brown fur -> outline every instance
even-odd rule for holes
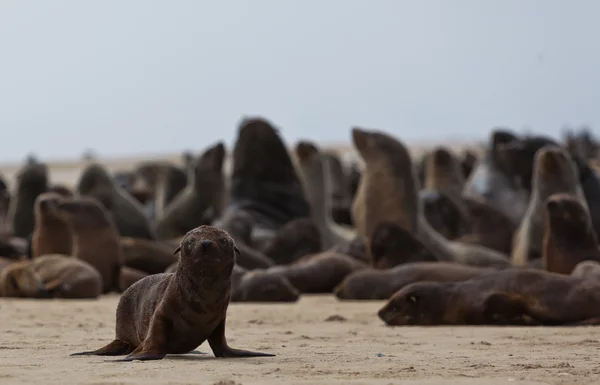
[[[265,274],[285,278],[301,293],[330,293],[346,276],[355,271],[366,268],[366,265],[348,256],[331,252],[324,252],[305,258],[301,261],[290,265],[272,267],[264,271]]]
[[[86,262],[95,267],[101,274],[103,281],[103,293],[118,289],[118,284],[120,268],[123,263],[123,251],[119,241],[119,233],[111,217],[104,207],[95,198],[89,197],[65,198],[57,204],[57,212],[67,223],[72,232],[73,238],[73,256]]]
[[[198,226],[211,223],[213,219],[221,215],[223,209],[225,181],[223,171],[223,164],[225,157],[225,145],[220,142],[208,148],[196,161],[193,166],[188,179],[188,185],[171,202],[165,209],[163,216],[157,220],[156,227],[157,236],[161,239],[172,239],[185,234],[189,231]]]
[[[424,188],[443,191],[449,194],[460,196],[465,182],[460,166],[459,162],[449,149],[444,147],[437,147],[428,155],[426,162],[426,170]]]
[[[35,225],[32,238],[32,258],[36,258],[48,254],[56,254],[71,255],[72,251],[72,236],[71,231],[67,223],[58,215],[57,206],[63,197],[57,193],[53,192],[48,192],[39,195],[36,199],[34,208],[35,218]]]
[[[231,302],[296,302],[300,295],[297,289],[286,278],[271,274],[267,274],[262,270],[248,271],[236,265],[232,275],[232,291]]]
[[[146,239],[134,238],[120,238],[120,244],[123,250],[124,256],[124,265],[130,268],[135,269],[150,274],[163,273],[167,267],[177,261],[173,254],[173,247],[169,244],[158,241],[154,241]]]
[[[371,259],[371,264],[374,268],[381,269],[388,269],[400,265],[415,262],[432,262],[437,261],[436,257],[427,247],[408,231],[395,225],[386,223],[380,223],[376,228],[370,240],[369,248]]]
[[[41,194],[47,191],[48,187],[48,174],[47,165],[36,163],[26,165],[20,170],[16,177],[16,187],[14,195],[11,198],[7,217],[13,235],[22,238],[27,238],[34,231],[34,207],[36,198]]]
[[[588,260],[600,262],[600,251],[589,213],[585,206],[577,197],[567,194],[555,194],[550,196],[546,202],[545,229],[542,254],[545,269],[550,272],[565,274],[570,274],[578,263]]]
[[[343,254],[351,257],[359,261],[367,264],[371,264],[371,258],[366,246],[365,242],[361,236],[357,235],[349,241],[343,242],[333,247],[329,251],[336,253]]]
[[[49,296],[43,284],[41,277],[36,273],[32,263],[26,260],[5,264],[0,273],[0,297],[31,298],[43,298]]]
[[[94,163],[88,166],[83,172],[79,180],[76,190],[79,195],[88,196],[95,198],[112,214],[116,226],[120,235],[126,237],[155,239],[156,237],[150,226],[150,224],[143,211],[142,205],[126,191],[118,185],[114,179],[103,166]]]
[[[284,264],[291,263],[304,256],[322,251],[320,235],[318,229],[310,218],[298,218],[289,222],[276,232],[275,236],[268,244],[264,251],[265,255],[278,264]]]
[[[547,146],[538,151],[535,158],[532,191],[528,207],[524,217],[514,235],[512,255],[512,261],[515,266],[523,266],[531,259],[541,258],[544,231],[545,205],[546,200],[554,193],[568,193],[574,195],[583,202],[585,201],[581,187],[579,183],[575,165],[567,152],[559,147],[553,146]],[[587,203],[584,203],[587,209]]]
[[[122,266],[120,270],[119,279],[119,291],[123,292],[135,283],[140,280],[150,275],[144,271],[139,270],[125,266]]]
[[[337,286],[334,292],[337,298],[348,300],[375,300],[388,299],[397,291],[410,284],[423,281],[442,282],[455,282],[462,281],[488,274],[494,273],[496,269],[486,268],[479,268],[455,263],[441,262],[419,262],[400,265],[388,270],[374,269],[364,269],[351,274],[344,279],[341,284]]]
[[[75,353],[79,355],[129,355],[120,361],[145,360],[156,360],[164,358],[168,354],[181,354],[190,353],[207,339],[216,357],[244,357],[273,356],[268,354],[235,349],[228,346],[225,336],[226,314],[230,299],[231,274],[235,264],[235,256],[237,249],[233,240],[225,231],[209,226],[201,226],[186,233],[176,252],[180,252],[179,265],[176,272],[151,275],[137,282],[124,292],[117,307],[116,332],[114,341],[104,347],[92,352]]]
[[[330,194],[331,200],[331,219],[337,223],[345,225],[352,226],[350,215],[352,200],[352,196],[350,176],[346,171],[343,163],[338,154],[331,151],[326,151],[323,153],[324,159],[329,167],[330,174],[331,188]]]
[[[465,204],[459,195],[449,193],[439,190],[431,190],[425,189],[418,192],[423,206],[423,214],[428,224],[436,231],[449,240],[454,240],[469,231],[470,225],[468,213]]]
[[[455,283],[422,282],[409,285],[398,291],[378,313],[379,317],[388,325],[458,325],[507,324],[563,325],[592,322],[600,317],[600,287],[597,283],[565,275],[530,269],[512,268],[469,280]]]
[[[435,254],[438,260],[451,261],[482,267],[505,267],[511,264],[503,254],[480,246],[447,241],[429,225],[424,217],[422,205],[418,197],[419,186],[408,150],[401,142],[386,134],[354,129],[353,134],[354,143],[365,163],[366,167],[361,180],[359,191],[354,203],[355,212],[361,225],[358,229],[361,234],[369,238],[378,224],[385,222],[403,228],[413,234]]]
[[[578,263],[571,273],[571,276],[578,278],[589,280],[600,283],[600,263],[596,261],[586,260]]]

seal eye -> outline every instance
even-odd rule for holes
[[[412,303],[415,303],[416,304],[418,300],[417,296],[413,294],[413,295],[408,296],[408,300]]]

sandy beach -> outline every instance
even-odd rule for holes
[[[161,361],[122,363],[107,362],[107,357],[69,357],[69,353],[101,347],[114,337],[115,313],[118,295],[108,295],[97,300],[81,301],[54,300],[50,301],[1,299],[0,304],[0,383],[5,384],[219,384],[223,385],[276,384],[470,384],[474,385],[517,384],[583,384],[600,383],[600,328],[588,327],[570,328],[456,327],[386,327],[375,315],[383,302],[340,302],[331,296],[305,296],[296,304],[232,304],[228,313],[227,336],[231,346],[275,353],[276,357],[240,359],[215,359],[207,343],[198,348],[207,355],[169,356]]]

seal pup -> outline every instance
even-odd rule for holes
[[[510,255],[512,250],[512,239],[518,225],[504,212],[484,201],[480,199],[470,198],[462,198],[469,214],[469,223],[470,231],[457,239],[458,242],[481,245],[490,249],[498,251],[506,255]]]
[[[331,293],[334,288],[348,275],[353,272],[367,267],[368,266],[348,256],[331,252],[324,252],[310,256],[307,256],[293,264],[276,266],[264,270],[264,274],[285,278],[301,293]]]
[[[236,265],[232,273],[231,302],[296,302],[300,295],[297,289],[291,284],[287,278],[271,274],[265,274],[265,272],[260,270],[249,271],[237,265]]]
[[[365,162],[365,169],[354,205],[353,211],[356,215],[359,232],[363,237],[369,238],[378,224],[382,222],[391,223],[412,233],[435,254],[438,260],[451,261],[482,267],[506,267],[511,265],[506,255],[477,245],[470,245],[446,240],[428,224],[423,214],[423,208],[418,196],[419,186],[408,150],[401,142],[385,133],[354,128],[352,134],[354,143]]]
[[[35,200],[34,207],[35,224],[31,242],[32,258],[36,258],[48,254],[56,254],[71,255],[72,249],[72,238],[71,231],[68,225],[58,213],[56,207],[63,197],[57,193],[53,192],[47,192],[39,195]]]
[[[263,251],[266,256],[277,264],[281,265],[291,263],[307,255],[317,253],[323,250],[322,246],[322,242],[318,228],[310,218],[297,218],[287,223],[280,229],[276,232],[274,237],[269,241]]]
[[[275,128],[266,120],[262,118],[251,118],[247,117],[241,121],[236,142],[233,151],[233,162],[229,204],[226,210],[243,210],[249,213],[256,221],[252,237],[255,246],[258,239],[272,237],[275,231],[293,219],[305,217],[310,217],[310,208],[305,196],[302,184],[289,153]]]
[[[435,255],[431,250],[408,231],[396,225],[390,223],[382,222],[376,228],[369,242],[369,252],[371,259],[371,264],[374,268],[381,269],[389,269],[399,265],[416,262],[434,262],[438,260]]]
[[[26,238],[30,236],[34,229],[34,207],[36,198],[41,194],[47,191],[48,187],[48,172],[46,164],[36,163],[32,163],[24,166],[18,173],[16,177],[16,186],[14,194],[11,198],[7,216],[9,225],[13,236],[22,238]]]
[[[65,198],[58,202],[56,209],[58,214],[68,225],[71,230],[73,247],[72,256],[88,263],[97,269],[102,276],[104,293],[118,289],[120,269],[123,263],[123,250],[119,242],[119,234],[113,219],[101,203],[93,197],[86,196],[82,197]]]
[[[570,274],[579,262],[589,260],[600,262],[600,251],[596,234],[593,229],[589,213],[582,201],[576,197],[568,194],[554,194],[549,197],[546,202],[545,228],[542,247],[542,257],[545,270],[556,273],[565,274]]]
[[[144,213],[143,206],[126,191],[117,184],[115,180],[107,171],[104,167],[96,163],[91,163],[83,172],[76,187],[77,195],[90,196],[98,200],[112,215],[120,235],[126,237],[154,239],[157,238],[152,230],[149,222]]]
[[[435,230],[447,239],[454,240],[469,231],[470,227],[469,217],[466,205],[462,200],[459,195],[452,195],[440,190],[423,189],[419,191],[419,197],[423,206],[423,213],[429,225]]]
[[[352,233],[345,231],[337,224],[333,220],[331,216],[331,198],[332,190],[330,162],[314,143],[307,141],[299,141],[295,147],[295,151],[299,166],[305,192],[307,198],[310,206],[312,219],[319,231],[323,248],[328,249],[341,242],[348,241],[352,238]]]
[[[501,147],[505,144],[518,140],[517,136],[505,129],[494,129],[491,134],[488,147],[484,154],[478,161],[473,171],[467,180],[462,193],[463,197],[481,200],[502,211],[514,221],[519,223],[527,208],[528,200],[528,193],[510,171],[510,164],[515,163],[510,159],[511,151],[502,152]]]
[[[123,293],[117,307],[116,322],[116,335],[114,341],[95,351],[77,353],[73,355],[129,355],[120,361],[145,360],[160,360],[168,354],[187,354],[207,340],[216,357],[254,357],[275,355],[231,348],[227,343],[225,335],[226,314],[230,299],[231,289],[231,277],[237,251],[234,241],[225,231],[209,226],[201,226],[186,233],[176,252],[180,252],[179,264],[176,272],[151,275],[135,283]]]
[[[410,284],[423,281],[438,282],[458,282],[496,272],[498,270],[491,268],[481,268],[450,262],[416,262],[401,265],[385,270],[371,268],[360,270],[349,275],[335,288],[334,293],[337,298],[341,300],[387,300],[397,291]]]
[[[0,271],[0,297],[25,298],[43,298],[49,296],[41,279],[34,269],[33,266],[29,260],[23,260],[6,264]]]
[[[575,277],[538,270],[519,268],[511,268],[465,281],[452,283],[420,282],[409,285],[395,293],[378,313],[379,317],[388,325],[488,325],[492,324],[513,325],[563,325],[596,320],[600,315],[600,287],[597,283]]]
[[[588,210],[578,179],[575,165],[568,153],[562,148],[555,146],[547,146],[538,151],[535,158],[532,191],[527,210],[514,236],[512,255],[512,261],[514,266],[522,266],[532,259],[540,258],[542,254],[542,245],[544,233],[544,218],[546,210],[545,202],[552,194],[561,193],[568,193],[574,195],[584,203],[586,210]]]
[[[30,262],[33,267],[35,274],[42,280],[45,291],[47,297],[56,298],[74,299],[97,298],[102,294],[103,284],[102,278],[99,272],[94,267],[83,261],[71,257],[67,255],[53,254],[48,254],[37,258]]]
[[[172,239],[185,234],[189,231],[201,225],[211,223],[213,219],[221,215],[223,206],[225,182],[223,171],[223,164],[225,157],[225,145],[220,142],[206,149],[206,150],[194,163],[188,179],[189,183],[172,201],[165,209],[164,215],[156,220],[156,234],[161,239]]]
[[[124,260],[124,265],[130,268],[142,271],[148,274],[154,274],[161,273],[178,259],[173,254],[171,245],[162,242],[139,238],[120,237],[120,244],[123,250]]]

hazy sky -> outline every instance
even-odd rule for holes
[[[492,125],[527,127],[556,136],[563,124],[600,124],[600,23],[600,0],[231,0],[211,1],[89,0],[0,0],[0,124],[2,136],[0,160],[21,160],[30,150],[47,159],[79,156],[85,148],[94,148],[102,156],[152,152],[157,153],[202,148],[222,138],[231,146],[239,119],[246,114],[260,114],[274,121],[290,144],[299,138],[347,142],[352,124],[383,129],[409,141],[452,138],[485,137]]]

